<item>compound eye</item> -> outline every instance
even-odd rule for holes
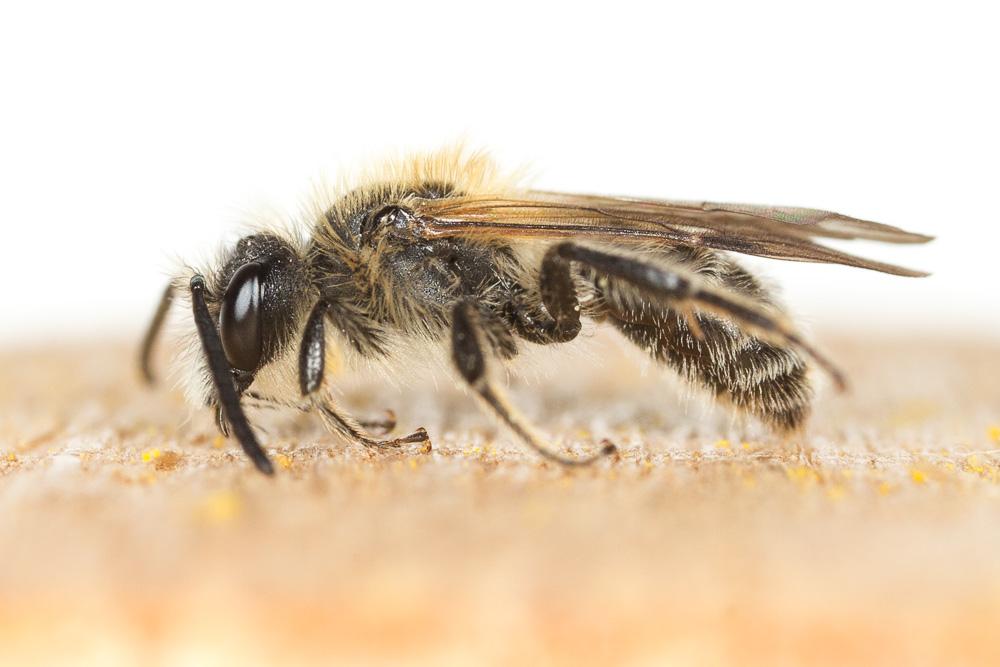
[[[250,263],[239,268],[233,276],[224,294],[220,315],[220,332],[225,355],[233,368],[249,372],[256,370],[262,356],[261,295],[261,287],[263,268],[260,264]]]

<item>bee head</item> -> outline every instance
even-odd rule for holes
[[[256,373],[284,350],[294,332],[303,300],[308,293],[308,279],[304,260],[288,242],[272,234],[260,233],[241,238],[215,277],[219,334],[226,357],[233,370],[237,388],[240,392],[249,386]]]

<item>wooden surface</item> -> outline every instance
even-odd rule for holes
[[[820,396],[810,430],[786,441],[680,396],[671,382],[604,340],[604,363],[565,363],[544,380],[513,384],[512,396],[560,446],[583,454],[608,437],[619,445],[621,458],[572,472],[539,462],[445,382],[390,390],[361,382],[346,385],[344,400],[361,416],[395,408],[403,431],[425,425],[434,444],[383,455],[341,443],[308,416],[270,411],[253,413],[280,473],[272,480],[258,475],[231,443],[217,438],[209,415],[191,411],[170,390],[149,391],[136,382],[133,349],[119,344],[10,349],[0,352],[0,663],[121,664],[289,664],[314,662],[464,664],[1000,664],[1000,345],[946,342],[825,340],[825,348],[850,372],[852,393]]]

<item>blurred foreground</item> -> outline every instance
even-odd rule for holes
[[[294,664],[298,663],[537,664],[1000,664],[1000,345],[827,341],[826,348],[851,374],[852,393],[820,396],[809,432],[785,442],[725,414],[681,400],[660,373],[639,374],[633,359],[609,343],[603,369],[571,363],[553,383],[515,384],[512,397],[563,447],[584,454],[606,437],[618,443],[622,456],[583,470],[564,470],[541,462],[478,413],[472,400],[443,385],[387,391],[371,384],[348,385],[344,401],[358,416],[396,409],[400,433],[425,425],[434,444],[386,454],[343,444],[307,416],[270,411],[253,412],[280,473],[272,480],[258,475],[231,442],[217,437],[208,414],[191,414],[176,394],[139,387],[126,345],[0,352],[0,661],[4,664]]]

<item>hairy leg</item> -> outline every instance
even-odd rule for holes
[[[243,394],[245,404],[255,408],[270,408],[274,409],[285,408],[290,408],[309,413],[312,404],[307,403],[283,401],[252,391],[248,391]],[[397,419],[395,412],[390,409],[385,409],[383,418],[355,419],[356,423],[365,431],[378,436],[385,435],[396,429]]]
[[[398,447],[403,444],[424,442],[428,440],[427,432],[422,428],[407,436],[390,440],[378,440],[365,433],[363,424],[347,415],[340,413],[329,398],[323,395],[321,390],[325,369],[325,321],[328,310],[327,304],[321,300],[313,309],[305,327],[299,353],[299,369],[300,391],[306,403],[299,408],[306,410],[316,409],[327,426],[347,439],[369,447]],[[389,412],[393,427],[395,424],[394,415]]]
[[[152,354],[164,322],[173,300],[173,283],[168,283],[161,297],[153,317],[147,329],[140,347],[140,357],[139,361],[140,371],[145,382],[150,385],[155,382],[155,375],[152,368]]]
[[[600,453],[583,459],[566,458],[549,450],[532,428],[507,401],[500,391],[491,384],[488,374],[486,355],[485,329],[481,320],[482,316],[473,302],[461,301],[453,309],[452,344],[453,361],[461,376],[489,409],[515,433],[526,444],[546,459],[565,465],[588,465],[602,456],[613,453],[616,449],[611,445],[604,447]]]
[[[397,448],[404,444],[413,444],[426,442],[430,439],[425,429],[421,427],[411,434],[398,438],[387,440],[381,440],[370,437],[364,432],[362,424],[347,415],[340,413],[329,400],[315,400],[315,405],[320,414],[321,418],[327,426],[347,439],[369,448]]]
[[[807,416],[812,395],[803,354],[814,358],[842,386],[844,382],[841,373],[804,341],[772,304],[764,287],[740,266],[712,252],[681,248],[650,261],[569,244],[560,244],[549,251],[579,263],[582,276],[594,287],[596,298],[587,311],[598,319],[608,321],[657,360],[677,370],[683,377],[782,431],[799,427]]]
[[[581,329],[581,308],[571,268],[572,263],[553,250],[546,253],[541,263],[537,293],[530,299],[526,293],[515,294],[507,309],[507,315],[513,324],[514,329],[519,336],[533,343],[546,344],[567,342],[575,339]]]

